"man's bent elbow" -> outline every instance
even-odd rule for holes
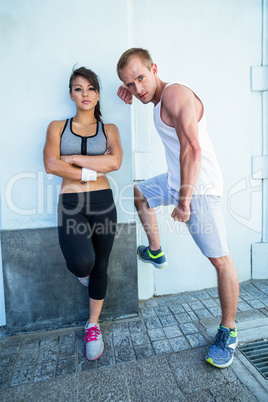
[[[192,156],[195,161],[197,161],[201,159],[201,147],[198,145],[194,145],[191,150]]]

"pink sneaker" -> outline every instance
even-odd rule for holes
[[[91,361],[91,360],[95,360],[99,358],[102,354],[104,350],[104,346],[103,339],[102,337],[100,328],[98,324],[92,323],[89,324],[87,323],[85,328],[86,332],[85,338],[84,338],[86,342],[86,358]]]
[[[79,282],[83,285],[87,287],[88,287],[89,283],[90,275],[89,275],[85,277],[77,277]]]

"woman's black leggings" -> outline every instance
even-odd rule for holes
[[[60,194],[58,206],[58,234],[60,247],[65,258],[67,267],[70,271],[78,277],[87,277],[90,273],[89,290],[89,297],[93,299],[100,300],[104,299],[107,287],[107,272],[108,262],[114,239],[116,228],[117,215],[112,193],[110,189],[80,193],[70,193]]]

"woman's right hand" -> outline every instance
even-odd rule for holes
[[[132,94],[124,84],[122,84],[119,88],[117,94],[120,98],[123,101],[127,104],[132,104],[133,96]]]

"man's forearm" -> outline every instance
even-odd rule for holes
[[[180,163],[181,181],[179,193],[179,206],[189,206],[196,182],[198,178],[200,172],[201,164],[201,154],[200,149],[195,150],[191,149],[186,152],[181,158]]]

